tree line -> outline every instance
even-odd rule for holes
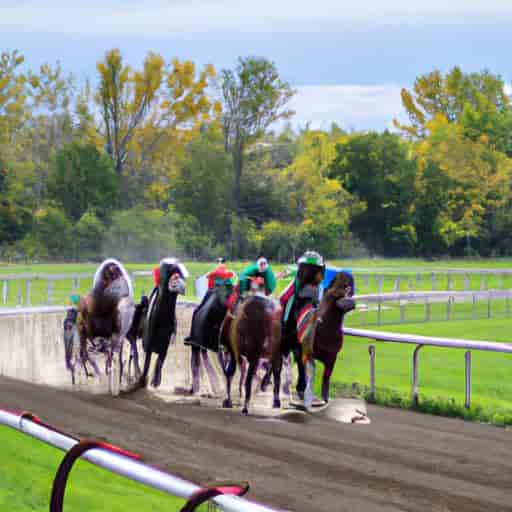
[[[502,78],[488,71],[467,74],[457,67],[444,74],[436,70],[417,77],[412,90],[402,90],[402,103],[409,119],[405,125],[394,120],[394,131],[346,132],[334,123],[328,130],[292,129],[290,101],[296,91],[281,78],[275,65],[266,58],[240,58],[232,69],[217,71],[210,65],[198,70],[193,61],[170,59],[150,51],[139,70],[127,65],[116,48],[99,60],[94,81],[79,84],[58,65],[42,65],[37,72],[25,68],[23,56],[16,51],[0,54],[0,258],[4,260],[93,260],[107,255],[146,262],[170,253],[190,258],[254,258],[259,252],[280,261],[294,260],[303,250],[315,248],[329,258],[364,255],[437,257],[511,255],[512,243],[507,235],[512,225],[512,109]]]

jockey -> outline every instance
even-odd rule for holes
[[[266,296],[272,294],[276,287],[276,278],[266,258],[260,257],[255,264],[252,264],[241,273],[239,277],[239,287],[240,295],[244,294],[251,288],[249,282],[251,278],[263,278],[264,282],[265,292]]]
[[[305,305],[310,304],[315,306],[319,304],[320,285],[324,279],[325,269],[325,264],[323,258],[319,253],[312,251],[307,251],[298,260],[298,267],[295,278],[283,292],[280,297],[281,305],[283,309],[283,339],[288,339],[296,335],[296,324],[298,314]]]
[[[206,334],[202,331],[211,322],[207,321],[211,312],[214,317],[219,316],[219,324],[223,320],[225,305],[227,300],[231,294],[233,289],[233,279],[235,274],[227,268],[225,264],[220,263],[217,267],[206,275],[208,282],[208,289],[201,302],[194,312],[192,318],[190,334],[184,341],[185,345],[200,346],[206,349],[202,341]],[[216,303],[214,295],[218,295],[222,304]],[[215,319],[214,323],[218,323]]]

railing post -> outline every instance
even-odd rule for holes
[[[452,298],[450,295],[448,298],[447,304],[446,319],[449,321],[451,318],[451,312],[452,306],[451,308],[452,302]]]
[[[375,401],[375,346],[371,343],[368,348],[369,355],[370,359],[370,399],[371,401]]]
[[[451,273],[448,273],[447,276],[447,289],[448,291],[452,291],[452,277]]]
[[[55,283],[53,279],[48,279],[48,304],[51,305],[53,301],[53,286]]]
[[[378,294],[382,294],[383,287],[383,283],[384,277],[380,275],[378,276],[377,277]]]
[[[3,281],[2,294],[3,304],[5,305],[7,304],[8,292],[8,281],[6,280]]]
[[[382,312],[382,298],[380,297],[378,298],[377,309],[378,314],[377,318],[377,322],[379,326],[382,324],[382,320],[381,316]]]
[[[510,316],[511,312],[510,303],[510,297],[511,293],[512,292],[508,291],[506,297],[506,315],[509,316]]]
[[[491,318],[491,292],[488,292],[488,306],[487,317],[490,318]]]
[[[476,295],[474,292],[472,295],[472,315],[473,319],[476,319],[477,316],[476,311],[476,301],[477,303]]]
[[[432,292],[436,290],[436,276],[434,272],[432,272],[431,275]]]
[[[429,322],[431,318],[431,305],[427,295],[425,298],[425,322]]]
[[[471,351],[465,351],[465,408],[470,408],[471,404]]]
[[[470,287],[470,278],[469,273],[467,273],[465,274],[464,285],[464,291],[469,291]]]
[[[31,292],[31,282],[32,281],[28,280],[26,282],[26,291],[25,304],[27,307],[30,306],[31,302],[31,296],[30,298]]]
[[[404,323],[406,319],[406,306],[404,302],[402,301],[400,301],[400,323]]]
[[[22,304],[23,296],[22,287],[22,283],[21,281],[17,281],[17,295],[16,306],[21,306]]]
[[[416,406],[418,403],[418,372],[419,352],[423,346],[421,344],[416,346],[413,355],[413,377],[412,396],[413,402]]]

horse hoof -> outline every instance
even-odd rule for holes
[[[248,408],[246,407],[245,406],[242,410],[242,414],[245,416],[249,415],[248,414]]]
[[[281,403],[279,399],[275,399],[273,402],[273,408],[279,408],[281,407]]]
[[[304,400],[304,392],[302,391],[297,391],[297,394],[300,400]]]
[[[233,408],[232,403],[230,399],[225,399],[222,404],[223,408]]]

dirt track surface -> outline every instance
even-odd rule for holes
[[[305,422],[278,422],[243,416],[237,411],[229,412],[207,407],[166,403],[143,391],[127,399],[65,391],[0,377],[0,408],[22,408],[37,414],[57,427],[75,435],[104,439],[142,454],[146,461],[157,464],[185,478],[198,482],[226,479],[249,480],[252,488],[250,497],[274,507],[297,511],[429,511],[512,511],[512,431],[396,410],[368,406],[371,425],[342,424],[315,416]]]

